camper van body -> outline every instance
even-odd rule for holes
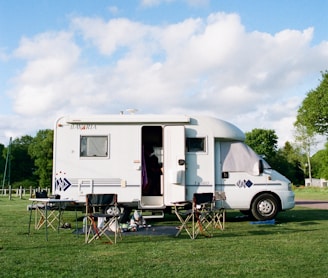
[[[194,117],[182,115],[106,115],[74,117],[69,116],[61,117],[56,121],[54,136],[53,185],[53,194],[58,194],[63,199],[70,199],[84,202],[86,193],[116,193],[121,207],[127,209],[136,208],[144,210],[163,210],[178,201],[191,200],[194,193],[207,192],[225,192],[226,200],[220,200],[217,205],[252,213],[254,217],[260,220],[272,219],[280,211],[294,208],[294,194],[289,180],[271,168],[244,143],[244,133],[234,125],[216,118],[200,116]],[[162,164],[161,193],[156,196],[144,196],[143,189],[144,172],[143,149],[146,144],[153,146],[157,157]]]

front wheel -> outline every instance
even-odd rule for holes
[[[278,202],[276,198],[272,195],[267,193],[265,193],[256,197],[252,203],[251,210],[252,215],[256,220],[261,221],[274,219],[278,212]]]

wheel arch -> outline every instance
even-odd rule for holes
[[[270,191],[261,191],[254,195],[251,201],[250,206],[250,210],[252,206],[255,199],[259,196],[263,194],[269,194],[273,196],[277,200],[278,210],[279,211],[283,210],[282,209],[281,199],[280,199],[279,195],[274,192]]]

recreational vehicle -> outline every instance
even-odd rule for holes
[[[244,142],[245,134],[235,126],[225,121],[211,117],[178,115],[157,115],[119,114],[117,115],[77,116],[67,116],[59,118],[56,122],[54,133],[53,193],[64,199],[70,199],[84,202],[87,193],[117,193],[120,207],[128,213],[134,208],[152,211],[154,216],[161,217],[166,209],[171,209],[173,202],[191,200],[193,194],[202,192],[225,193],[226,199],[218,201],[218,206],[223,206],[227,209],[237,209],[250,214],[257,220],[268,220],[274,218],[279,211],[294,208],[294,194],[289,180],[274,170]],[[151,167],[147,167],[148,156],[155,156],[160,169],[156,178],[150,175]],[[157,189],[150,190],[151,185]]]

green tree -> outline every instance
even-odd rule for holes
[[[28,147],[32,140],[31,136],[26,135],[19,138],[13,140],[11,145],[10,158],[10,169],[7,170],[10,171],[10,183],[15,187],[16,187],[15,183],[21,182],[27,180],[34,180],[33,172],[34,170],[34,164],[32,159],[28,153]],[[8,150],[6,147],[6,154]]]
[[[312,178],[312,170],[311,157],[311,153],[312,147],[314,147],[317,143],[315,139],[315,135],[312,130],[310,130],[305,126],[302,125],[298,123],[295,123],[296,130],[294,135],[296,143],[297,143],[301,151],[305,156],[306,160],[302,160],[302,167],[305,174],[307,170],[308,172],[308,176],[311,182]]]
[[[264,155],[266,160],[270,163],[277,152],[277,148],[278,138],[274,130],[260,129],[254,129],[250,132],[245,132],[246,139],[245,141],[247,145],[249,145],[256,153],[260,155]]]
[[[0,144],[0,181],[3,182],[3,178],[5,167],[5,159],[6,161],[5,156],[6,158],[5,154],[4,149],[5,151],[5,146],[2,144]]]
[[[317,178],[323,178],[328,179],[328,141],[325,146],[325,149],[323,150],[318,151],[315,155],[312,156],[311,161],[312,159],[313,169],[312,167],[313,176]]]
[[[328,135],[328,72],[326,71],[321,73],[322,75],[322,79],[319,85],[315,90],[311,90],[303,101],[298,111],[296,124],[304,126],[310,132],[324,135]]]
[[[48,130],[40,130],[34,138],[29,146],[28,151],[29,154],[34,160],[35,169],[34,174],[38,176],[39,180],[39,185],[42,187],[47,187],[51,186],[52,182],[52,172],[53,150],[53,130],[46,129]]]
[[[257,153],[260,155],[264,155],[266,161],[270,164],[272,168],[276,170],[285,176],[289,179],[295,184],[299,184],[304,183],[304,176],[300,168],[300,154],[298,149],[294,149],[290,143],[286,142],[284,147],[280,149],[277,148],[278,138],[274,130],[260,129],[254,129],[250,132],[246,132],[246,138],[245,142]]]
[[[299,147],[294,147],[291,143],[287,141],[284,146],[283,148],[279,149],[277,154],[276,161],[277,159],[276,165],[280,165],[280,167],[276,169],[287,177],[294,183],[292,184],[299,185],[304,184],[304,177],[305,179],[304,172],[304,163],[301,162],[306,160],[304,156],[301,152]],[[283,161],[286,163],[281,163],[281,161]]]

